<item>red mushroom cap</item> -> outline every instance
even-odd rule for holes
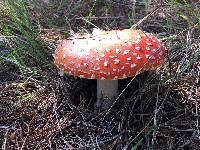
[[[139,73],[159,67],[163,63],[166,52],[167,51],[165,47],[154,35],[139,30],[127,29],[123,29],[125,30],[98,31],[92,34],[81,35],[77,37],[71,37],[67,39],[62,41],[57,48],[55,52],[55,63],[60,69],[69,74],[83,78],[94,79],[120,79],[137,75]]]

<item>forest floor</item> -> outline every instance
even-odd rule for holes
[[[160,150],[187,149],[198,150],[200,143],[200,126],[199,122],[200,104],[200,2],[193,0],[189,1],[167,0],[147,0],[135,2],[131,0],[107,0],[103,1],[93,0],[86,1],[60,0],[56,1],[42,0],[23,0],[12,2],[6,0],[0,2],[0,142],[1,148],[5,150],[12,149],[83,149],[122,150],[151,149]],[[123,92],[110,111],[95,112],[93,106],[96,100],[96,80],[91,80],[76,78],[68,75],[60,76],[56,67],[53,63],[53,54],[58,43],[63,39],[76,33],[90,32],[96,27],[105,30],[129,28],[133,26],[155,35],[167,46],[168,53],[164,64],[155,71],[144,72],[134,79],[130,78],[119,81],[119,90]]]

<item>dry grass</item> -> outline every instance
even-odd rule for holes
[[[1,27],[0,42],[1,47],[0,74],[0,142],[2,149],[106,149],[104,150],[113,149],[159,149],[199,149],[200,139],[199,123],[200,81],[200,29],[199,2],[187,3],[179,3],[174,0],[169,1],[161,0],[152,0],[151,3],[137,2],[127,0],[122,2],[110,0],[100,1],[90,0],[92,1],[53,1],[49,3],[38,1],[27,1],[26,5],[36,33],[34,38],[28,38],[10,22],[12,19],[9,14],[9,9],[5,9],[0,23],[5,25],[11,25],[10,32]],[[69,35],[79,32],[89,32],[96,26],[103,29],[129,28],[133,26],[155,34],[165,43],[168,48],[168,56],[164,65],[156,71],[149,72],[138,76],[134,80],[130,79],[120,81],[120,90],[123,91],[113,107],[109,111],[100,113],[94,112],[92,107],[96,96],[96,81],[74,78],[67,75],[60,77],[57,72],[57,68],[51,64],[52,58],[48,57],[47,64],[42,64],[38,63],[38,57],[29,52],[29,55],[23,55],[18,58],[15,54],[21,50],[15,51],[18,48],[16,42],[21,40],[28,41],[36,40],[42,42],[43,49],[49,57],[53,52],[59,40]],[[25,44],[25,50],[29,50],[28,49]]]

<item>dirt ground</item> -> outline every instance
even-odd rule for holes
[[[37,38],[46,43],[50,52],[49,56],[50,64],[39,64],[34,58],[30,58],[30,62],[23,71],[14,63],[7,61],[0,61],[0,144],[2,148],[6,150],[12,149],[84,149],[121,150],[150,149],[161,150],[186,149],[198,150],[200,145],[199,116],[200,92],[200,56],[194,54],[199,54],[200,48],[200,35],[199,24],[195,22],[188,23],[192,17],[183,7],[173,7],[165,1],[152,1],[150,5],[145,5],[141,2],[136,4],[133,12],[133,5],[128,1],[105,1],[96,2],[94,7],[94,1],[71,1],[65,5],[59,5],[54,8],[44,1],[39,4],[44,8],[28,6],[32,21],[39,20],[42,27],[40,34]],[[130,24],[137,23],[147,15],[154,11],[156,12],[136,26],[138,28],[157,35],[165,44],[168,49],[168,55],[163,65],[155,71],[151,71],[145,72],[139,75],[133,80],[130,78],[119,81],[119,88],[120,92],[124,91],[110,111],[95,112],[93,106],[96,100],[96,80],[91,80],[76,78],[67,74],[60,76],[51,56],[60,40],[70,35],[69,31],[79,32],[92,31],[92,25],[87,23],[81,18],[91,13],[91,22],[99,27],[103,29],[115,29],[130,28]],[[200,3],[191,1],[191,9],[195,10],[200,8]],[[188,20],[175,16],[178,12],[182,12],[187,15]],[[82,9],[71,9],[79,6],[81,2]],[[130,19],[130,15],[134,15],[134,21]],[[57,21],[53,23],[50,22],[56,17]],[[85,11],[89,8],[93,8],[91,12]],[[67,17],[67,24],[65,21],[64,17]]]

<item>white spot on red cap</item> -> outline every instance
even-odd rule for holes
[[[108,67],[108,63],[110,62],[106,61],[104,63],[105,68],[106,67]]]
[[[64,52],[63,56],[64,60],[66,58],[66,54]]]
[[[101,74],[106,74],[108,73],[104,71],[100,71]]]
[[[117,56],[108,56],[111,58],[115,58]]]
[[[133,63],[133,65],[132,63],[130,67],[132,68],[136,67],[136,64]]]
[[[162,40],[160,39],[156,39],[159,41],[157,42],[162,42]]]
[[[148,46],[152,46],[152,43],[148,42],[147,43]]]
[[[105,54],[101,54],[100,57],[105,57]]]
[[[98,67],[94,70],[100,70],[102,68]]]
[[[146,50],[150,50],[150,46],[149,48],[147,45]]]
[[[119,54],[121,50],[122,49],[116,49],[116,53]]]
[[[72,75],[72,71],[69,71],[68,74],[71,75]]]
[[[138,47],[135,47],[135,50],[140,50],[142,48]]]
[[[140,60],[142,57],[138,55],[136,58],[136,59]]]
[[[88,64],[86,63],[84,63],[84,67],[88,67]]]
[[[62,51],[66,51],[68,49],[65,47],[63,47]]]
[[[157,50],[155,48],[151,50],[155,52]]]
[[[138,45],[139,44],[141,40],[140,41],[139,39],[135,41]]]
[[[118,79],[118,76],[115,76],[114,79]]]
[[[59,64],[63,66],[65,64],[63,62],[59,62],[61,63]]]
[[[136,35],[136,39],[140,39],[141,37],[140,33],[137,33]]]
[[[123,78],[127,78],[126,74],[123,74]]]
[[[95,56],[91,56],[91,58],[95,58]]]
[[[123,55],[125,55],[129,53],[131,51],[129,50],[124,50]]]
[[[76,63],[72,61],[68,62],[72,65]]]
[[[95,79],[95,75],[93,73],[90,78],[93,79]]]
[[[149,58],[150,55],[146,54],[145,57],[148,58]]]
[[[128,57],[127,60],[130,61],[131,61],[132,57]]]
[[[78,70],[80,68],[80,64],[79,63],[76,67]]]
[[[79,75],[80,78],[84,78],[84,75]]]
[[[104,49],[107,51],[105,52],[110,52],[112,50],[109,48]]]
[[[119,64],[120,62],[120,60],[118,59],[114,59],[114,64]]]

